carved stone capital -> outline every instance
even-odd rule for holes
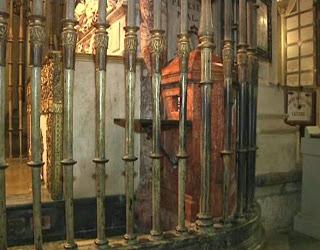
[[[178,45],[178,49],[177,53],[179,57],[188,57],[191,51],[191,48],[189,40],[189,36],[186,34],[181,34],[177,37],[179,37]]]

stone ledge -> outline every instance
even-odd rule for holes
[[[245,223],[236,225],[225,230],[217,230],[213,233],[207,234],[200,234],[191,228],[188,235],[182,236],[177,236],[175,232],[166,232],[162,240],[156,241],[150,241],[148,235],[139,236],[136,244],[126,245],[121,237],[111,238],[109,242],[109,246],[104,249],[110,249],[127,250],[131,249],[166,250],[193,250],[222,249],[245,250],[251,250],[258,249],[263,245],[264,239],[264,230],[260,222],[260,207],[257,205],[255,214]],[[78,250],[95,250],[97,249],[92,240],[78,241]],[[48,250],[53,250],[63,249],[63,242],[56,242],[54,243],[47,243],[44,247]],[[33,246],[25,246],[27,247],[9,248],[12,250],[29,250],[33,249]]]

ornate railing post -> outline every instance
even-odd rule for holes
[[[9,153],[9,157],[12,158],[13,156],[13,22],[14,14],[13,9],[14,1],[9,1],[9,23],[8,40],[7,38],[8,46],[8,135]]]
[[[257,108],[257,98],[258,76],[258,59],[256,55],[256,47],[257,49],[256,38],[257,34],[256,29],[256,11],[257,13],[256,5],[256,0],[250,0],[247,5],[248,17],[248,70],[248,79],[249,87],[248,98],[249,102],[248,107],[249,130],[248,141],[248,165],[247,174],[246,211],[249,215],[251,213],[254,205],[255,181],[255,175],[256,153],[257,148],[256,145],[256,130]]]
[[[239,38],[237,55],[238,71],[238,80],[239,84],[238,97],[237,103],[238,107],[237,131],[238,135],[237,156],[237,169],[238,173],[237,194],[237,204],[236,219],[240,220],[244,219],[244,213],[246,186],[247,155],[248,119],[248,108],[248,101],[247,94],[248,90],[247,77],[247,68],[248,64],[247,51],[247,5],[246,7],[247,0],[239,0]]]
[[[178,160],[178,224],[176,228],[177,233],[185,233],[187,230],[185,223],[185,194],[186,176],[187,158],[188,156],[186,148],[186,138],[187,106],[188,73],[188,66],[190,50],[191,50],[189,41],[188,28],[188,0],[181,0],[181,28],[180,35],[178,35],[178,55],[180,59],[180,101],[179,124],[179,148],[177,156]]]
[[[224,7],[224,17],[225,23],[223,56],[224,78],[224,97],[225,113],[224,117],[225,121],[224,148],[222,152],[224,167],[223,190],[223,223],[227,222],[229,214],[229,199],[230,177],[230,171],[232,164],[232,107],[233,103],[232,90],[232,83],[233,81],[232,72],[234,60],[233,55],[232,26],[232,9],[232,0],[225,0]]]
[[[126,99],[126,113],[125,136],[125,154],[123,158],[125,164],[126,174],[125,172],[126,181],[125,179],[126,187],[126,233],[123,238],[129,243],[133,243],[136,238],[134,231],[134,163],[137,159],[134,150],[134,128],[135,106],[135,94],[136,72],[137,49],[138,43],[137,32],[139,28],[135,26],[136,0],[128,0],[128,12],[127,25],[125,28],[126,33],[125,38],[125,53],[124,57],[125,61],[125,67],[126,77],[125,81]]]
[[[19,122],[19,129],[18,127],[19,133],[19,157],[22,158],[23,156],[23,77],[24,71],[23,73],[24,67],[24,11],[25,11],[24,7],[25,3],[24,0],[20,0],[20,5],[19,26],[19,55],[18,68],[19,72],[18,91],[18,100]]]
[[[201,15],[199,33],[200,38],[199,39],[200,42],[199,47],[201,51],[201,81],[202,107],[201,140],[201,179],[200,210],[197,216],[196,224],[199,230],[202,231],[211,230],[213,223],[211,212],[210,192],[211,190],[211,173],[212,167],[211,163],[212,145],[211,121],[212,109],[212,87],[213,83],[212,62],[212,57],[214,48],[213,31],[213,27],[212,8],[210,0],[201,0]]]
[[[42,0],[38,0],[33,2],[33,14],[30,18],[30,37],[32,49],[32,64],[31,87],[31,156],[31,160],[28,164],[32,169],[32,179],[33,201],[33,217],[34,241],[35,249],[39,250],[43,249],[42,240],[41,206],[41,169],[43,165],[41,151],[40,111],[41,93],[41,74],[43,54],[43,48],[45,40],[45,34],[44,23],[45,19],[43,16],[43,4]]]
[[[99,0],[99,16],[96,33],[95,34],[95,45],[96,73],[95,77],[96,91],[96,140],[95,158],[94,161],[96,165],[96,182],[97,216],[97,238],[94,243],[99,246],[105,245],[109,244],[106,238],[105,211],[105,182],[106,176],[105,165],[108,161],[105,150],[106,145],[105,136],[106,104],[105,105],[106,93],[106,66],[108,42],[108,35],[106,31],[107,27],[106,18],[106,0]]]
[[[0,249],[7,250],[7,238],[6,205],[6,195],[5,174],[5,170],[8,166],[6,162],[5,147],[6,135],[5,130],[6,108],[6,104],[7,88],[6,83],[7,85],[6,70],[7,70],[6,55],[8,28],[8,16],[6,4],[6,0],[0,0],[0,63]]]
[[[162,231],[160,223],[160,199],[161,195],[160,178],[161,180],[160,172],[161,158],[163,157],[161,149],[161,128],[160,105],[160,95],[161,75],[161,71],[163,60],[163,56],[165,49],[164,31],[161,28],[161,0],[154,0],[154,28],[151,32],[152,36],[151,41],[152,69],[152,93],[153,111],[152,118],[153,122],[152,129],[152,152],[150,157],[152,158],[152,229],[150,233],[152,239],[159,239],[162,235]]]
[[[74,26],[76,22],[74,16],[74,0],[66,0],[66,18],[63,24],[62,38],[64,73],[64,103],[63,137],[63,159],[61,163],[63,167],[63,173],[65,209],[66,231],[66,238],[65,249],[73,249],[77,248],[74,237],[74,218],[73,195],[73,166],[77,163],[73,158],[73,90],[74,82],[75,60],[76,32]]]

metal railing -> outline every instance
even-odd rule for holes
[[[232,0],[225,0],[225,44],[223,49],[225,101],[225,134],[223,155],[224,173],[223,223],[248,222],[254,210],[254,186],[256,141],[257,77],[256,37],[255,28],[256,10],[255,1],[239,0],[239,16],[238,71],[238,131],[237,167],[238,177],[237,211],[235,215],[230,215],[228,200],[230,170],[232,163],[232,86],[234,79],[233,75]],[[214,231],[213,218],[211,214],[210,191],[212,166],[211,161],[212,87],[213,83],[212,58],[214,50],[211,0],[202,0],[200,28],[201,74],[202,111],[201,138],[201,162],[200,207],[195,229],[202,235],[210,234]],[[65,0],[66,5],[62,36],[64,75],[64,122],[63,145],[64,195],[65,206],[66,236],[65,249],[77,249],[74,232],[73,183],[73,166],[77,163],[73,158],[73,89],[75,69],[75,54],[76,36],[74,14],[74,0]],[[108,40],[106,17],[106,1],[99,0],[99,18],[95,38],[96,78],[96,153],[94,161],[96,165],[97,233],[95,243],[98,247],[108,245],[105,221],[105,166],[107,162],[105,149],[105,121],[107,116],[105,107],[106,87],[106,72]],[[42,66],[42,54],[45,41],[43,0],[34,0],[30,25],[30,33],[32,48],[32,158],[28,164],[32,169],[34,247],[38,250],[43,249],[41,217],[41,184],[40,173],[42,165],[40,138],[40,74]],[[137,159],[134,150],[134,113],[137,51],[138,45],[136,21],[136,0],[128,0],[128,10],[125,40],[125,68],[126,114],[125,137],[125,153],[123,157],[126,171],[126,231],[124,238],[127,244],[136,243],[133,212],[134,202],[134,163]],[[161,135],[160,96],[161,72],[163,65],[163,56],[166,48],[164,33],[161,27],[161,0],[154,0],[154,25],[151,36],[153,116],[152,145],[152,226],[149,238],[153,241],[163,240],[160,216],[160,196],[161,188],[160,177],[162,152],[160,143]],[[176,231],[178,237],[188,235],[188,229],[185,223],[185,185],[188,153],[186,149],[187,142],[186,121],[188,74],[188,62],[190,50],[188,32],[188,0],[181,0],[181,31],[178,37],[178,54],[180,61],[180,94],[181,102],[179,123],[178,178],[178,220]],[[7,1],[0,0],[0,184],[0,249],[7,249],[6,225],[5,170],[5,111],[7,85],[6,76],[6,45],[8,26]],[[9,12],[12,16],[12,0]],[[9,72],[12,65],[9,59]],[[9,89],[11,83],[9,78]]]

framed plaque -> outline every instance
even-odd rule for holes
[[[270,0],[258,0],[257,2],[258,6],[257,13],[257,49],[259,57],[266,60],[271,61],[272,61],[272,19],[272,12],[271,14],[272,1]]]
[[[285,96],[285,105],[286,117],[285,122],[290,125],[302,125],[307,126],[315,124],[315,119],[316,95],[315,91],[311,90],[297,90],[287,89]]]

